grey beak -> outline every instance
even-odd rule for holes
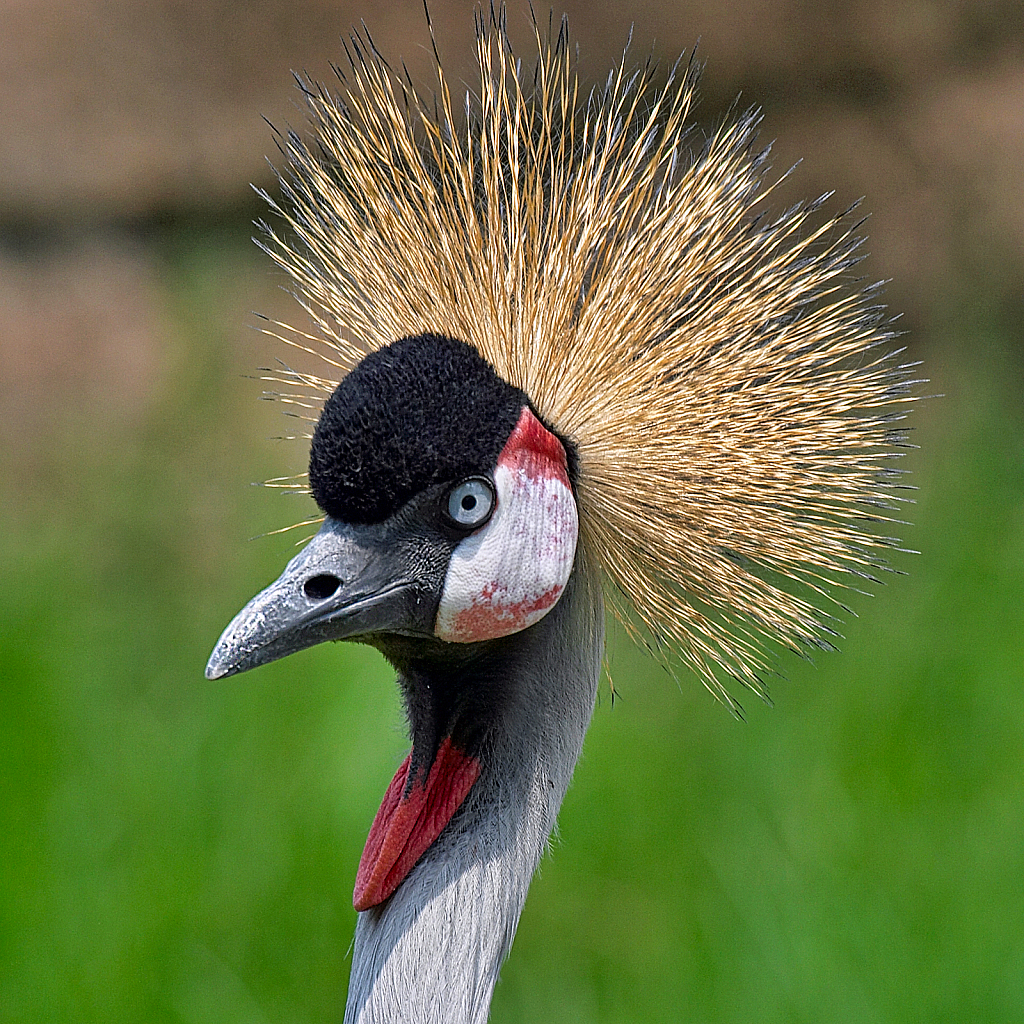
[[[431,636],[439,598],[434,585],[414,569],[423,560],[409,557],[408,547],[395,537],[388,523],[356,527],[328,518],[311,542],[289,564],[278,579],[249,602],[226,627],[211,655],[204,674],[211,680],[226,677],[272,661],[327,640],[341,640],[385,631],[411,635]]]

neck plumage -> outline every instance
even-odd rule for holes
[[[599,584],[578,551],[576,568],[560,601],[546,617],[504,648],[500,671],[501,700],[481,749],[481,774],[459,811],[387,902],[358,915],[345,1023],[484,1024],[499,970],[510,947],[533,874],[544,851],[573,772],[594,707],[602,657],[604,617]]]

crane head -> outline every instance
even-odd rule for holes
[[[309,476],[312,494],[326,517],[320,530],[277,581],[252,600],[227,627],[210,658],[206,674],[214,680],[260,665],[326,640],[366,639],[390,635],[471,644],[513,634],[539,621],[560,598],[572,569],[579,530],[566,445],[540,422],[522,391],[504,382],[478,353],[464,342],[433,334],[405,338],[367,356],[337,387],[324,406],[311,444]]]

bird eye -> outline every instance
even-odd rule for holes
[[[482,477],[470,477],[455,486],[448,493],[445,506],[446,515],[453,525],[465,529],[475,529],[487,522],[493,511],[495,504],[495,494],[493,485],[490,480]]]

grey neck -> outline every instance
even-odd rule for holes
[[[389,900],[358,916],[345,1018],[346,1024],[484,1024],[499,970],[510,947],[534,871],[544,851],[573,772],[594,707],[604,644],[604,613],[599,584],[578,551],[575,571],[560,602],[540,623],[525,632],[508,667],[508,697],[489,737],[480,777],[452,821]]]

